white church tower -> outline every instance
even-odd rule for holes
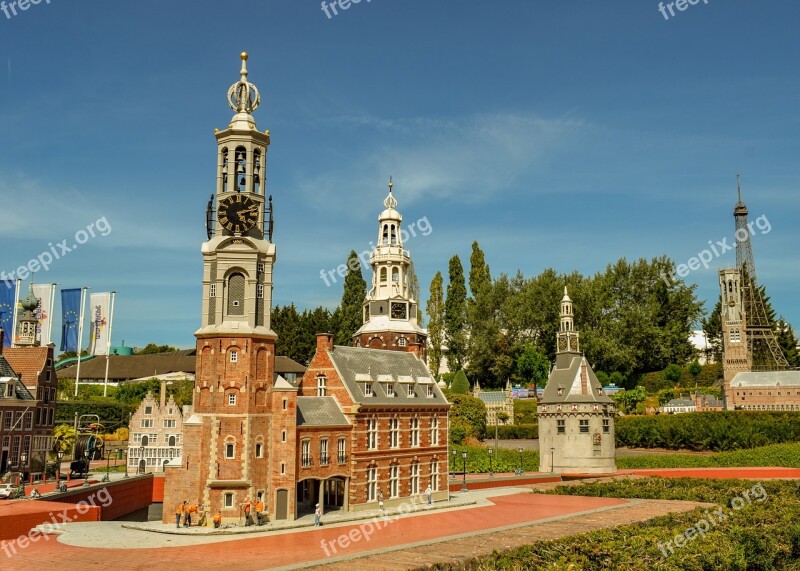
[[[370,261],[373,271],[372,284],[367,293],[363,308],[363,324],[353,337],[354,345],[360,347],[406,351],[418,348],[420,357],[425,360],[427,332],[417,324],[418,301],[410,287],[411,261],[410,254],[403,246],[402,216],[396,208],[398,203],[393,194],[393,184],[390,178],[388,195],[384,201],[385,210],[379,215],[379,231],[377,245],[371,254]]]
[[[616,473],[614,424],[615,406],[613,400],[605,394],[586,358],[579,350],[579,334],[574,327],[573,303],[565,288],[560,307],[560,326],[557,335],[557,346],[556,361],[538,407],[540,452],[540,472],[567,473]]]

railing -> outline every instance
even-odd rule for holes
[[[313,460],[311,456],[309,455],[303,455],[301,458],[301,463],[302,467],[309,467],[313,464]]]
[[[345,454],[339,454],[337,458],[339,464],[345,464],[347,460],[347,455]]]
[[[329,463],[329,456],[325,455],[321,455],[320,458],[320,465],[328,465]]]

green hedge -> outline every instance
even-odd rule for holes
[[[532,424],[537,422],[538,418],[538,401],[532,397],[527,399],[513,399],[514,409],[514,424]]]
[[[751,449],[720,452],[709,455],[687,454],[651,454],[639,456],[633,456],[617,457],[616,464],[618,469],[666,468],[730,467],[757,467],[766,466],[800,468],[800,443],[790,443],[773,445]]]
[[[104,425],[106,429],[112,431],[121,426],[128,427],[129,416],[139,406],[128,405],[116,402],[78,401],[72,401],[68,402],[58,402],[56,406],[56,425],[64,423],[72,426],[75,412],[80,416],[86,414],[97,414],[100,418],[100,422]]]
[[[461,452],[467,450],[466,468],[468,473],[488,473],[490,465],[488,449],[491,445],[487,443],[487,447],[451,446],[451,457],[448,461],[448,470],[461,473],[463,469],[463,460]],[[520,455],[517,449],[501,448],[493,452],[491,465],[493,472],[512,472],[520,467]],[[522,467],[527,472],[539,471],[539,454],[535,451],[524,450],[522,454]],[[456,450],[456,456],[454,461],[452,450]]]
[[[636,416],[618,417],[615,428],[617,446],[649,448],[684,449],[700,451],[720,451],[753,448],[771,444],[800,441],[800,412],[737,411],[724,411],[677,414],[664,414],[652,416]]]
[[[497,435],[499,439],[534,439],[538,438],[538,424],[533,423],[531,424],[507,425],[501,425],[497,427]],[[495,438],[495,426],[487,426],[484,433],[484,440],[490,440]]]
[[[629,571],[648,569],[663,571],[725,569],[741,571],[754,570],[798,569],[800,554],[800,505],[797,501],[795,482],[769,481],[762,483],[739,480],[711,480],[646,478],[558,488],[552,493],[569,495],[656,499],[692,500],[719,504],[728,517],[723,520],[713,520],[710,531],[695,535],[684,545],[669,552],[665,544],[690,528],[696,529],[700,520],[711,517],[709,508],[700,508],[687,512],[657,517],[647,521],[604,529],[551,541],[542,541],[516,549],[495,551],[491,555],[453,564],[439,563],[428,568],[436,570],[511,570],[534,569],[569,570],[579,569],[587,571],[614,569]],[[744,505],[733,503],[735,497]]]

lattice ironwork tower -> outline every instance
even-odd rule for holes
[[[778,343],[775,331],[769,317],[763,293],[758,284],[751,241],[752,230],[748,218],[748,210],[741,198],[741,186],[740,179],[737,185],[738,201],[734,209],[737,267],[739,282],[741,286],[741,300],[747,356],[751,370],[789,370],[789,364]],[[730,336],[725,339],[726,353],[729,348]],[[723,300],[726,293],[723,288]]]

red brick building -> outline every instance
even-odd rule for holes
[[[197,332],[196,382],[192,414],[183,420],[183,455],[166,465],[164,522],[172,521],[174,507],[184,500],[202,502],[212,514],[220,510],[224,521],[239,521],[244,500],[262,498],[270,519],[293,519],[321,504],[323,511],[334,509],[355,510],[376,504],[379,489],[389,503],[422,492],[430,485],[436,498],[446,498],[448,404],[422,360],[424,330],[417,328],[421,337],[391,346],[395,351],[334,346],[331,335],[319,335],[316,354],[301,380],[293,384],[275,372],[275,334],[271,328],[271,298],[276,247],[271,240],[264,185],[269,132],[258,132],[252,114],[261,101],[256,87],[247,81],[246,54],[242,54],[241,78],[229,91],[229,104],[236,113],[227,129],[215,133],[218,145],[217,187],[208,212],[208,240],[201,245],[204,260],[202,325]],[[397,290],[392,299],[405,304],[405,322],[417,313],[406,292]],[[391,280],[408,283],[397,271]],[[399,309],[394,318],[401,321]]]

